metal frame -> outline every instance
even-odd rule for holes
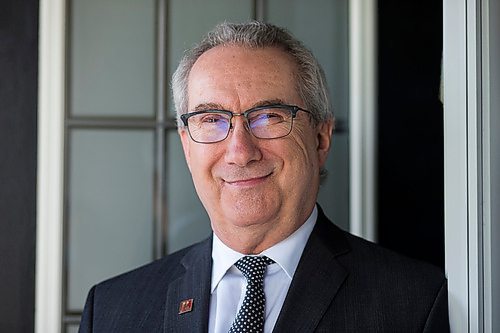
[[[467,78],[471,73],[467,73],[467,28],[466,1],[444,0],[444,43],[443,47],[444,85],[444,132],[445,158],[444,162],[445,170],[445,257],[446,269],[448,277],[450,320],[452,331],[461,332],[464,327],[468,329],[471,315],[469,305],[469,249],[477,248],[477,239],[469,238],[469,200],[468,167],[469,161],[468,148],[472,148],[471,154],[477,153],[473,146],[468,147],[468,125],[467,112],[469,106],[474,107],[470,102],[472,96],[468,96]],[[477,226],[477,220],[472,216],[471,222],[475,221]]]
[[[167,110],[167,81],[166,35],[168,5],[166,0],[155,0],[156,14],[155,49],[155,103],[154,108],[155,112],[152,117],[84,117],[72,115],[69,103],[65,104],[64,121],[64,179],[63,183],[64,189],[63,196],[64,200],[63,219],[63,249],[68,249],[69,226],[68,222],[69,210],[69,202],[68,195],[70,191],[69,155],[71,149],[69,137],[71,131],[75,129],[102,129],[125,130],[140,130],[149,129],[154,131],[154,170],[152,170],[154,177],[153,222],[154,226],[152,258],[156,259],[165,255],[167,251],[167,230],[166,193],[166,183],[165,179],[166,169],[166,138],[167,132],[177,129],[175,118],[166,116]],[[79,311],[75,312],[69,310],[66,303],[68,286],[68,264],[67,251],[63,250],[61,254],[63,258],[62,273],[61,308],[61,329],[70,324],[78,324],[81,315]],[[71,79],[69,74],[70,56],[70,26],[68,22],[66,31],[65,64],[66,71],[64,93],[68,102],[71,98],[69,86]],[[66,0],[66,19],[71,23],[70,6],[70,1]]]
[[[494,141],[493,131],[500,130],[492,127],[492,119],[495,115],[491,103],[492,92],[499,81],[492,82],[494,75],[490,75],[493,68],[498,75],[500,65],[497,57],[499,46],[497,40],[490,37],[490,15],[494,15],[497,26],[500,18],[498,12],[490,11],[490,5],[499,5],[493,0],[444,0],[444,7],[444,130],[445,138],[445,244],[446,268],[449,284],[449,306],[451,328],[453,332],[495,332],[500,328],[495,326],[494,309],[495,295],[491,294],[498,286],[494,276],[499,274],[493,246],[498,240],[498,236],[493,233],[495,218],[492,202],[494,195],[499,195],[492,192],[493,180],[498,179],[499,167],[491,162],[499,160],[499,154]]]
[[[154,205],[155,233],[155,245],[154,258],[159,258],[163,256],[167,253],[167,231],[168,215],[166,203],[167,184],[166,179],[167,155],[167,131],[177,129],[175,118],[166,118],[167,111],[168,89],[167,67],[168,55],[166,42],[167,32],[167,25],[168,5],[167,0],[157,0],[157,22],[156,41],[157,47],[156,58],[156,128],[155,135],[156,147],[155,156],[156,160],[155,181],[155,200]]]
[[[490,47],[489,39],[490,35],[489,6],[489,1],[484,1],[481,5],[480,11],[481,25],[481,64],[480,73],[482,80],[481,86],[482,88],[481,95],[482,99],[481,132],[481,157],[482,161],[481,178],[482,183],[481,192],[481,218],[482,224],[481,245],[481,278],[482,282],[480,291],[481,301],[479,310],[482,320],[482,332],[493,332],[498,331],[499,327],[494,328],[492,306],[493,308],[493,284],[498,282],[492,281],[492,262],[494,257],[492,246],[492,237],[494,242],[499,242],[492,235],[492,200],[491,185],[492,179],[491,175],[492,169],[490,168],[492,155],[491,152],[491,133],[490,126],[491,122],[490,112],[491,114],[490,93],[491,89],[490,82]],[[497,21],[500,17],[496,17]]]
[[[65,29],[66,9],[64,0],[40,0],[39,82],[38,139],[37,210],[36,279],[35,328],[36,332],[61,332],[62,270],[62,244],[63,160],[64,110],[65,100],[64,89],[65,67],[60,64],[64,64],[65,46]]]
[[[482,220],[483,236],[482,240],[483,294],[482,315],[484,332],[498,332],[500,328],[500,320],[497,314],[500,306],[500,290],[499,286],[500,266],[499,246],[500,242],[500,211],[498,204],[500,197],[500,152],[498,148],[500,144],[500,117],[499,113],[500,107],[500,99],[497,94],[500,89],[500,40],[497,33],[500,28],[500,0],[484,0],[481,7],[482,22],[481,26],[482,44],[481,70],[482,80],[482,148],[482,180],[483,184],[482,191]]]
[[[349,140],[350,162],[350,231],[357,235],[373,241],[377,239],[376,230],[376,190],[377,158],[376,147],[377,143],[376,122],[376,51],[376,0],[350,0],[349,7],[350,14],[349,23],[349,36],[350,58],[349,64],[350,90],[350,123]]]

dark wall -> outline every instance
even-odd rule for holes
[[[421,1],[379,0],[378,5],[379,64],[378,69],[379,84],[378,113],[378,149],[379,153],[378,176],[378,199],[379,243],[385,246],[414,257],[422,259],[444,267],[444,190],[443,109],[439,97],[440,71],[442,48],[442,1]]]
[[[36,183],[37,103],[38,21],[38,0],[2,0],[0,7],[0,332],[33,332],[34,326],[35,256],[36,210]]]

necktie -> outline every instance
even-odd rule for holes
[[[247,280],[247,286],[243,302],[231,327],[229,333],[251,332],[252,333],[263,332],[264,325],[265,301],[263,286],[264,275],[267,265],[274,263],[273,260],[265,256],[245,256],[236,262],[235,266],[240,270]]]

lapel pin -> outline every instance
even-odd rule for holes
[[[182,314],[189,312],[191,312],[193,307],[193,299],[188,299],[180,302],[179,309],[179,315]]]

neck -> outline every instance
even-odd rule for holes
[[[223,243],[230,248],[238,252],[246,255],[259,254],[282,241],[288,237],[301,227],[312,213],[314,207],[303,216],[298,216],[287,221],[271,221],[263,224],[239,226],[234,224],[227,225],[216,224],[212,223],[212,227],[214,232]]]

